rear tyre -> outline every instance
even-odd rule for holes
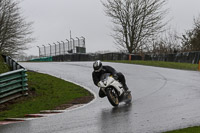
[[[111,88],[106,90],[107,96],[108,99],[112,106],[113,105],[114,107],[118,106],[119,102],[118,95],[116,91],[114,90],[116,89]]]

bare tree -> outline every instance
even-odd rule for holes
[[[114,27],[113,28],[114,34],[112,35],[115,40],[115,42],[119,48],[125,49],[130,53],[137,52],[136,50],[141,48],[146,40],[161,31],[162,29],[165,25],[162,21],[167,11],[162,9],[163,6],[166,2],[166,0],[106,0],[106,2],[102,2],[102,3],[105,8],[105,13],[111,18],[113,23],[114,23]]]
[[[148,51],[151,53],[162,54],[167,54],[176,53],[180,51],[181,51],[181,39],[176,31],[174,31],[170,29],[168,30],[167,30],[161,35],[156,38],[153,39],[152,43],[150,43],[149,48],[152,51]]]
[[[29,23],[26,22],[24,17],[21,14],[19,6],[18,7],[19,4],[20,3],[15,0],[0,0],[0,54],[13,55],[17,54],[19,51],[27,49],[26,44],[31,42],[32,40],[33,42],[33,38],[30,36],[32,32],[31,29],[31,24],[33,24],[29,22]]]
[[[183,35],[182,39],[183,49],[182,47],[183,51],[200,51],[200,15],[199,17],[194,19],[194,28],[190,30],[186,31],[185,35]]]

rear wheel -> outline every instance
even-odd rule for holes
[[[116,91],[114,90],[116,89],[111,88],[106,90],[107,96],[108,99],[110,103],[114,106],[118,106],[119,102],[118,95]]]

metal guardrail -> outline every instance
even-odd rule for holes
[[[28,86],[27,82],[27,78],[26,69],[10,57],[8,56],[2,55],[2,56],[7,64],[8,64],[11,70],[12,71],[0,74],[0,104],[5,102],[16,98],[25,95],[27,95]]]
[[[27,81],[27,77],[26,70],[24,69],[20,69],[18,70],[12,71],[1,74],[0,75],[0,104],[13,99],[24,95],[27,95],[28,86]]]
[[[9,56],[2,55],[2,56],[7,64],[8,64],[11,69],[12,70],[14,70],[23,69],[21,68],[26,69],[24,67],[19,64]]]

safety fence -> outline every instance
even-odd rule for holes
[[[200,52],[182,52],[184,53],[168,54],[146,54],[143,56],[138,55],[134,54],[122,53],[114,53],[96,54],[86,54],[82,53],[70,54],[60,55],[47,57],[43,57],[31,60],[29,61],[85,61],[104,60],[141,60],[145,60],[160,61],[177,62],[190,63],[194,64],[198,64],[200,59]]]
[[[187,63],[198,64],[200,59],[200,52],[198,51],[196,52],[187,52],[172,54],[153,54],[145,55],[144,60],[162,61],[175,62],[182,62]]]
[[[29,60],[30,61],[86,61],[103,60],[128,60],[129,58],[129,54],[123,53],[114,53],[98,54],[88,54],[78,53],[76,54],[69,54],[53,56],[47,57],[43,57],[35,59]],[[133,60],[141,60],[142,58],[142,57],[138,55],[133,55],[132,53],[131,58]]]
[[[2,56],[7,64],[8,64],[12,71],[0,74],[0,104],[16,98],[21,96],[28,95],[27,91],[28,89],[27,78],[26,69],[16,62],[10,57],[8,56],[2,55]]]
[[[63,55],[71,53],[86,53],[85,40],[85,38],[83,37],[79,38],[76,39],[76,40],[72,38],[69,40],[63,41],[51,44],[48,44],[48,46],[43,45],[42,47],[37,46],[39,49],[39,57],[47,57],[52,56]]]
[[[0,74],[0,104],[13,99],[24,95],[27,95],[27,93],[26,93],[28,89],[27,78],[26,70],[24,69],[18,69],[20,70],[11,71],[6,73]]]
[[[9,56],[2,55],[2,56],[4,59],[6,63],[7,63],[11,70],[26,69],[18,63]]]

